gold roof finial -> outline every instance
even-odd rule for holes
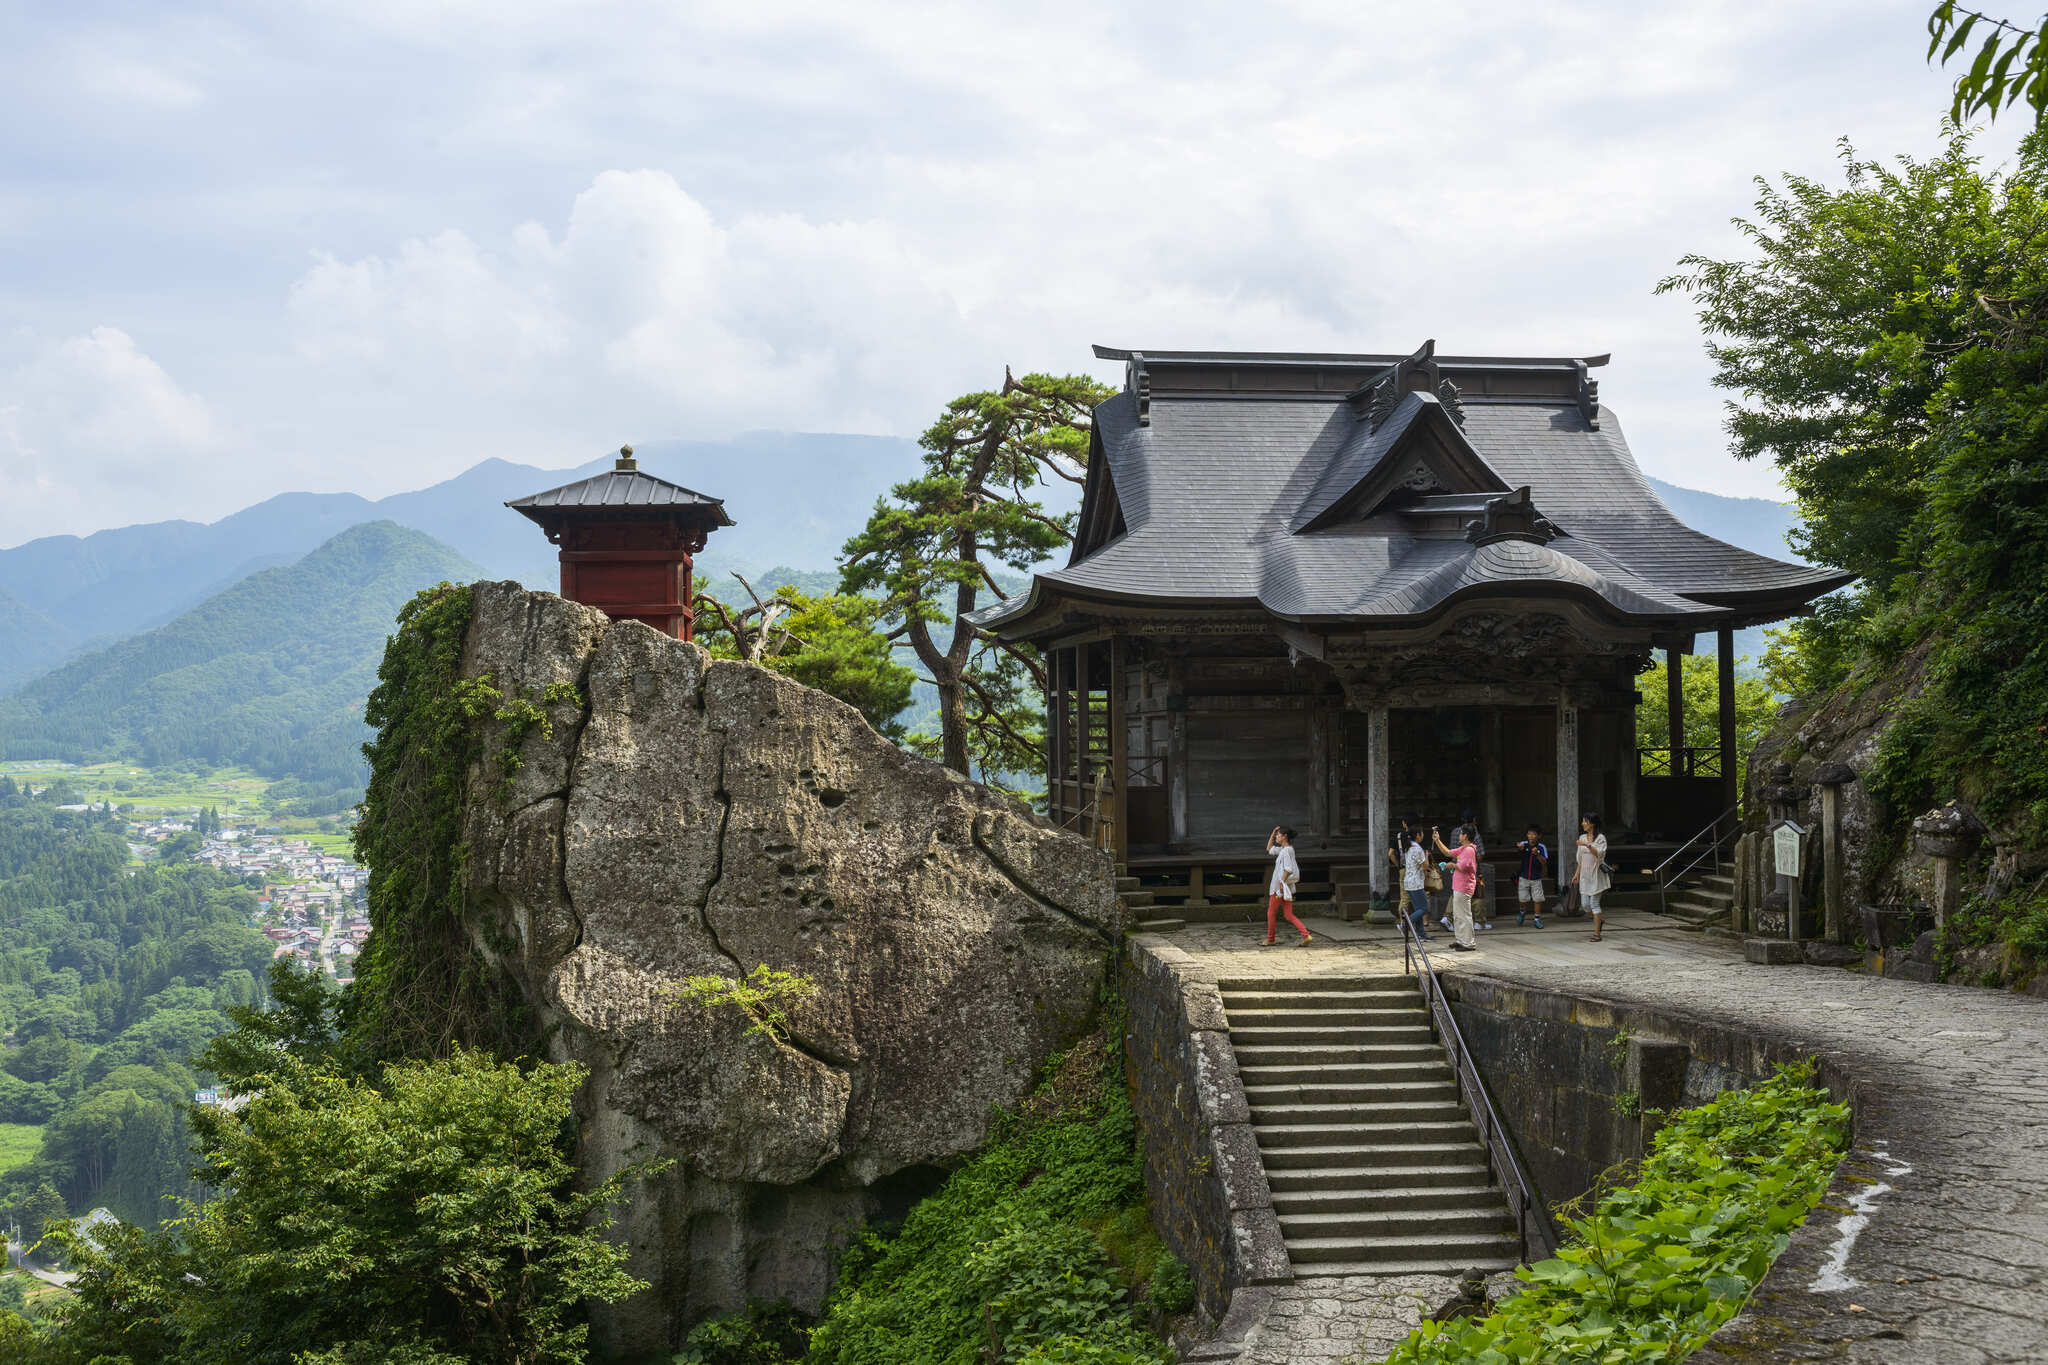
[[[637,463],[634,457],[633,448],[628,444],[620,447],[618,458],[615,467],[615,472],[632,472],[637,471]]]

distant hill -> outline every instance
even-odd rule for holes
[[[0,552],[0,614],[10,598],[48,623],[34,632],[0,630],[0,695],[84,647],[162,624],[256,570],[296,560],[349,526],[385,519],[424,533],[481,565],[487,575],[547,589],[559,582],[556,554],[533,524],[500,505],[510,499],[583,477],[609,466],[609,453],[570,469],[543,469],[492,458],[434,486],[373,501],[348,493],[278,495],[209,525],[177,521],[123,527],[85,536],[47,537]],[[724,442],[649,441],[636,451],[648,471],[725,500],[738,525],[719,533],[700,562],[707,575],[723,580],[728,567],[754,571],[784,563],[826,569],[880,492],[915,473],[918,449],[908,439],[826,434],[753,433]]]
[[[61,658],[72,638],[69,633],[4,589],[0,589],[0,694],[30,675],[34,660]]]
[[[361,781],[362,708],[395,613],[418,589],[443,580],[466,582],[485,575],[475,563],[422,533],[381,520],[348,528],[294,563],[253,573],[165,625],[83,655],[0,702],[0,758],[60,756],[75,760],[121,755],[154,765],[189,760],[212,764],[242,764],[273,778],[295,777],[325,787],[353,786]]]
[[[1652,477],[1648,480],[1657,494],[1685,524],[1725,542],[1783,561],[1806,563],[1788,544],[1788,534],[1800,521],[1793,505],[1757,498],[1736,498],[1677,486]]]
[[[1686,525],[1733,545],[1786,562],[1807,563],[1789,545],[1787,535],[1799,522],[1793,505],[1755,498],[1735,498],[1677,486],[1652,477],[1648,480],[1657,494]],[[1736,632],[1733,651],[1739,660],[1760,658],[1766,645],[1763,628],[1752,628]],[[1701,652],[1715,652],[1715,638],[1709,634],[1698,641]]]

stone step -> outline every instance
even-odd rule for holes
[[[1483,1161],[1483,1153],[1474,1136],[1466,1141],[1416,1142],[1345,1142],[1262,1149],[1269,1176],[1279,1169],[1358,1170],[1396,1170],[1405,1168],[1471,1164]],[[1367,1184],[1387,1183],[1378,1181],[1361,1181]]]
[[[1338,1066],[1356,1063],[1405,1063],[1443,1059],[1443,1051],[1435,1042],[1423,1043],[1328,1043],[1309,1041],[1238,1043],[1233,1033],[1233,1044],[1241,1068],[1289,1064]]]
[[[1311,1193],[1346,1194],[1363,1190],[1402,1192],[1426,1188],[1468,1188],[1486,1183],[1491,1177],[1489,1168],[1479,1160],[1474,1148],[1473,1159],[1427,1165],[1391,1166],[1296,1166],[1268,1167],[1268,1183],[1277,1201],[1281,1194]]]
[[[1368,1103],[1321,1103],[1309,1102],[1251,1103],[1253,1122],[1258,1125],[1337,1124],[1361,1122],[1382,1123],[1441,1123],[1467,1120],[1467,1115],[1454,1094],[1442,1098],[1412,1101],[1390,1101],[1380,1098]]]
[[[1379,1211],[1300,1213],[1280,1212],[1278,1218],[1284,1239],[1290,1250],[1297,1245],[1343,1240],[1380,1245],[1394,1239],[1424,1236],[1446,1239],[1466,1236],[1499,1237],[1514,1235],[1502,1192],[1493,1190],[1464,1207],[1398,1208]]]
[[[1241,1026],[1233,1019],[1230,1036],[1234,1046],[1247,1047],[1275,1044],[1433,1045],[1434,1037],[1426,1022],[1390,1025],[1334,1023],[1302,1024],[1257,1022]]]
[[[1717,892],[1724,892],[1732,896],[1735,888],[1735,880],[1732,874],[1708,873],[1700,875],[1697,879],[1700,884]]]
[[[1457,1103],[1459,1096],[1457,1085],[1446,1064],[1439,1078],[1386,1084],[1352,1083],[1312,1078],[1301,1083],[1265,1084],[1246,1082],[1247,1101],[1255,1108],[1285,1104],[1400,1107],[1425,1103]]]
[[[1154,893],[1147,891],[1132,891],[1119,893],[1119,899],[1126,909],[1149,908],[1157,902]]]
[[[1115,890],[1120,893],[1136,892],[1141,888],[1141,880],[1135,876],[1121,875],[1115,878]]]
[[[1300,1123],[1296,1124],[1254,1123],[1254,1135],[1263,1152],[1295,1147],[1335,1148],[1356,1145],[1367,1147],[1391,1144],[1445,1146],[1469,1144],[1476,1149],[1478,1145],[1477,1129],[1462,1115],[1454,1119],[1422,1122],[1359,1123],[1354,1121],[1332,1124]]]
[[[1419,991],[1412,976],[1401,973],[1386,973],[1371,976],[1255,979],[1246,981],[1232,980],[1219,983],[1219,989],[1227,996],[1235,994],[1291,994],[1337,992],[1395,992],[1412,995]]]
[[[1352,1026],[1409,1026],[1419,1022],[1426,1027],[1430,1016],[1427,1008],[1418,1001],[1407,1008],[1364,1008],[1340,1005],[1258,1008],[1226,1005],[1226,1013],[1232,1021],[1259,1027],[1317,1025]]]
[[[1518,1264],[1515,1240],[1509,1239],[1507,1244],[1510,1249],[1505,1256],[1489,1255],[1455,1262],[1429,1259],[1399,1260],[1393,1259],[1369,1262],[1327,1261],[1302,1268],[1302,1275],[1335,1278],[1358,1276],[1389,1277],[1424,1274],[1459,1276],[1472,1267],[1488,1273],[1513,1270]]]
[[[1485,1207],[1503,1221],[1507,1218],[1504,1192],[1498,1185],[1476,1184],[1365,1189],[1359,1188],[1333,1190],[1306,1189],[1273,1192],[1274,1210],[1283,1219],[1295,1215],[1334,1216],[1360,1213],[1395,1212],[1432,1209],[1452,1210]]]
[[[1137,932],[1146,933],[1165,933],[1179,931],[1186,927],[1186,920],[1173,918],[1147,920],[1139,922],[1136,927]]]
[[[1278,1015],[1290,1018],[1427,1014],[1427,1009],[1418,992],[1400,993],[1337,993],[1255,997],[1224,995],[1225,1008],[1233,1017]]]
[[[1404,1083],[1456,1082],[1447,1060],[1440,1054],[1431,1061],[1356,1063],[1325,1066],[1321,1065],[1249,1064],[1242,1058],[1238,1059],[1240,1074],[1248,1091],[1254,1088],[1319,1086],[1358,1086],[1380,1091]]]
[[[1431,1261],[1460,1268],[1504,1259],[1510,1267],[1518,1261],[1519,1243],[1511,1231],[1396,1234],[1366,1242],[1345,1237],[1285,1238],[1286,1248],[1299,1273],[1330,1273],[1322,1267],[1332,1262],[1367,1265],[1391,1261]],[[1317,1269],[1304,1272],[1301,1267],[1312,1263]]]

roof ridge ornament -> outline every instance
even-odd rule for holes
[[[633,449],[629,443],[620,447],[615,466],[614,472],[623,473],[637,472],[638,468]]]
[[[1443,377],[1435,357],[1436,341],[1431,337],[1420,347],[1347,395],[1355,404],[1362,404],[1369,430],[1377,431],[1392,415],[1408,392],[1434,394],[1458,424],[1463,426],[1463,409],[1456,386]]]
[[[1466,524],[1465,538],[1477,547],[1505,540],[1519,540],[1544,545],[1561,533],[1556,525],[1540,515],[1534,508],[1529,485],[1523,485],[1507,494],[1491,498],[1478,518]]]
[[[1607,358],[1603,356],[1592,362],[1585,360],[1573,361],[1578,382],[1577,403],[1591,430],[1600,430],[1599,409],[1599,381],[1588,374],[1589,363],[1604,363]]]

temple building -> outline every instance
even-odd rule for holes
[[[1255,854],[1273,825],[1295,826],[1302,858],[1371,866],[1374,892],[1387,892],[1384,850],[1397,816],[1412,811],[1446,827],[1473,810],[1493,851],[1512,844],[1531,820],[1556,837],[1593,808],[1622,839],[1684,841],[1736,803],[1732,632],[1799,614],[1850,576],[1769,559],[1686,527],[1650,489],[1591,373],[1609,357],[1438,357],[1431,342],[1409,355],[1095,351],[1126,364],[1124,389],[1097,408],[1079,527],[1066,567],[1036,575],[1029,590],[972,618],[978,629],[1042,648],[1048,672],[1049,807],[1058,822],[1097,834],[1133,866],[1190,866],[1198,900],[1204,859]],[[1719,637],[1719,746],[1685,747],[1677,662],[1702,634]],[[1672,661],[1669,743],[1638,749],[1636,683],[1659,649]]]

